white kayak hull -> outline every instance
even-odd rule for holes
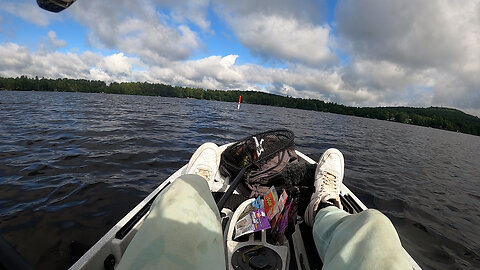
[[[112,228],[69,269],[74,270],[86,269],[93,270],[114,269],[120,260],[127,247],[143,222],[149,211],[150,206],[158,194],[180,176],[181,176],[186,168],[186,164],[174,173],[134,208]],[[266,242],[266,236],[264,232],[256,239],[252,234],[247,241],[238,242],[233,239],[233,228],[236,218],[235,213],[226,208],[221,211],[228,217],[224,235],[226,243],[227,255],[229,269],[235,269],[232,257],[235,251],[247,246],[260,245],[268,247],[277,253],[281,258],[283,262],[281,269],[290,269],[290,261],[296,262],[297,266],[292,268],[299,269],[310,269],[306,257],[308,253],[304,245],[304,239],[297,224],[295,231],[292,236],[292,241],[288,242],[284,245],[272,245]],[[342,203],[350,210],[346,211],[356,213],[368,208],[342,183],[341,190]],[[211,188],[211,192],[222,192],[229,188],[228,179],[223,179],[221,175],[217,174],[215,182]],[[299,158],[311,164],[317,163],[307,156],[297,150],[296,152]],[[411,261],[412,269],[421,269],[409,254],[405,251]],[[223,151],[229,144],[219,147]],[[290,245],[293,245],[294,255],[291,251]],[[249,204],[245,200],[244,205]],[[294,256],[294,260],[291,260],[291,256]],[[238,209],[242,208],[241,204]]]

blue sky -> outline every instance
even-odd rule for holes
[[[41,10],[34,0],[0,1],[0,76],[27,76],[83,78],[108,81],[145,81],[206,88],[256,90],[299,97],[314,98],[356,106],[384,106],[395,105],[418,106],[445,106],[458,108],[479,116],[480,109],[480,34],[480,0],[464,2],[437,0],[346,1],[276,0],[254,1],[208,0],[186,1],[160,0],[119,0],[113,1],[79,0],[63,12],[56,14]]]

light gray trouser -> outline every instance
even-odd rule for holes
[[[220,222],[220,216],[206,181],[197,175],[182,175],[158,195],[151,207],[151,211],[126,250],[119,264],[116,269],[226,269],[223,238]],[[357,214],[351,215],[335,207],[328,207],[319,211],[316,217],[313,229],[314,240],[320,257],[324,263],[324,269],[412,269],[404,252],[397,234],[393,226],[386,216],[375,210],[367,210]]]

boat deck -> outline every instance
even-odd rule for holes
[[[180,176],[182,175],[186,167],[186,165],[172,175],[133,209],[108,232],[69,269],[114,269],[120,260],[124,252],[148,213],[151,205],[158,194]],[[322,265],[314,244],[311,229],[301,222],[302,216],[313,191],[313,175],[315,170],[316,162],[297,150],[300,161],[309,165],[305,178],[310,179],[311,191],[302,192],[302,198],[299,203],[297,212],[300,222],[296,226],[294,234],[288,239],[290,244],[289,269],[321,269]],[[352,214],[360,212],[368,208],[342,183],[340,196],[344,210]],[[223,217],[229,216],[226,213],[232,214],[248,198],[236,192],[227,201],[222,212]],[[217,202],[228,188],[229,179],[223,179],[220,174],[217,174],[215,183],[212,187],[212,194]],[[222,219],[222,226],[225,232],[228,225],[228,219]],[[412,269],[421,269],[409,255],[412,263]],[[262,236],[257,232],[250,239],[260,239]],[[224,149],[229,145],[224,145],[220,149]],[[242,241],[241,236],[238,241]]]

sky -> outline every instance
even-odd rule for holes
[[[68,9],[58,14],[45,11],[38,7],[35,0],[0,0],[0,77],[14,77],[23,75],[50,78],[79,78],[112,82],[138,81],[223,90],[254,90],[296,97],[311,98],[353,106],[414,106],[419,107],[438,106],[456,108],[480,117],[480,0],[458,1],[432,0],[347,0],[339,1],[281,0],[120,0],[78,0]]]

